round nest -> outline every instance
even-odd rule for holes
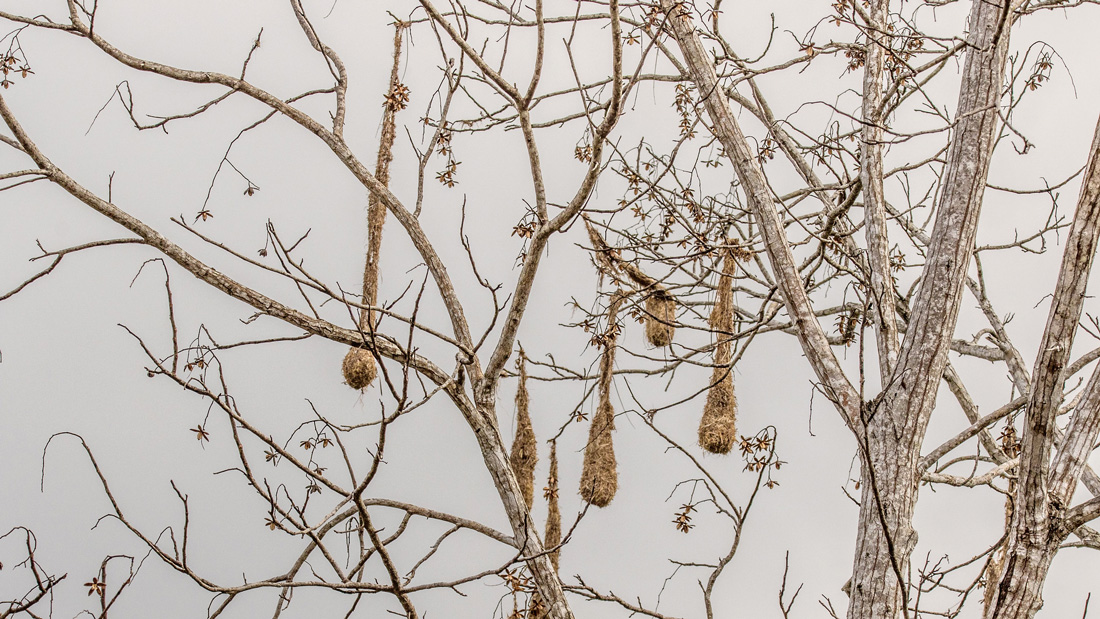
[[[360,348],[350,348],[343,361],[342,372],[346,383],[353,389],[362,390],[371,384],[377,375],[377,368],[375,359],[370,351]]]

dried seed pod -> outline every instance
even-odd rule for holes
[[[397,24],[394,41],[394,63],[391,71],[390,90],[387,96],[375,174],[376,178],[384,186],[388,185],[389,170],[396,133],[395,112],[404,107],[393,103],[403,97],[407,101],[407,90],[399,81],[400,57],[404,24]],[[377,305],[379,273],[379,260],[383,226],[386,215],[386,208],[377,195],[372,193],[368,202],[368,245],[364,267],[362,300],[364,305],[372,306]],[[377,376],[377,366],[372,354],[365,349],[353,348],[345,356],[343,367],[345,382],[354,389],[365,389]],[[374,318],[370,310],[360,309],[358,326],[363,333],[374,334]]]
[[[608,330],[604,340],[605,349],[601,358],[598,388],[598,405],[590,427],[589,438],[585,451],[580,484],[580,495],[587,501],[599,507],[603,507],[610,503],[617,490],[617,465],[614,452],[612,434],[614,427],[614,409],[610,402],[610,394],[618,329],[616,323],[617,314],[626,295],[617,292],[613,296],[608,312]]]
[[[376,362],[371,352],[362,348],[350,348],[343,361],[342,370],[345,382],[354,389],[364,389],[374,380],[377,374]]]
[[[556,450],[556,440],[551,445],[548,485],[544,490],[544,496],[547,500],[548,508],[544,539],[545,548],[553,548],[561,543],[561,515],[559,506],[558,487],[558,464]],[[560,554],[560,549],[549,552],[549,558],[556,572],[559,570]]]
[[[516,394],[517,416],[517,422],[516,431],[510,455],[510,463],[521,488],[528,510],[533,505],[534,489],[534,475],[537,458],[536,438],[533,429],[529,412],[529,394],[527,388],[527,376],[525,368],[525,358],[521,350],[519,362],[519,383]]]
[[[672,344],[672,337],[676,332],[676,300],[667,292],[658,288],[645,301],[645,335],[649,343],[659,348]]]
[[[736,255],[727,251],[723,259],[723,269],[719,279],[717,296],[709,321],[718,341],[714,356],[715,366],[710,387],[698,431],[700,446],[711,453],[726,454],[731,450],[736,440],[736,424],[737,404],[732,379],[732,368],[728,367],[732,358],[732,345],[729,338],[733,329],[732,310],[732,283],[736,265]]]

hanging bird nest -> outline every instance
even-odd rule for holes
[[[612,436],[614,428],[614,410],[610,400],[610,390],[612,382],[617,336],[619,331],[616,321],[617,315],[626,295],[620,292],[615,292],[608,310],[608,328],[603,340],[604,350],[600,362],[598,389],[598,405],[590,427],[589,438],[585,451],[580,484],[580,493],[583,499],[599,507],[607,506],[614,497],[617,490],[617,465],[614,452]]]
[[[544,495],[547,501],[548,507],[544,538],[544,546],[548,549],[553,548],[561,544],[562,535],[561,524],[561,514],[559,506],[558,485],[558,465],[556,449],[556,440],[551,445],[548,484],[544,491]],[[549,558],[556,573],[559,569],[560,559],[560,548],[549,552]]]
[[[730,340],[733,329],[732,302],[732,286],[736,265],[736,255],[728,250],[723,257],[723,269],[719,278],[717,295],[709,321],[717,340],[714,358],[714,370],[698,432],[700,446],[711,453],[722,454],[729,453],[736,441],[736,425],[737,403],[732,378],[732,344]]]
[[[517,418],[516,431],[510,455],[510,463],[521,489],[526,505],[530,509],[533,504],[534,492],[534,474],[537,461],[537,452],[536,439],[529,412],[529,394],[527,388],[527,377],[523,355],[521,350],[519,362],[519,383],[516,394]]]
[[[390,88],[385,109],[375,173],[375,177],[384,187],[388,185],[390,164],[393,159],[393,148],[396,134],[395,113],[405,105],[395,105],[395,93],[401,93],[407,102],[407,89],[399,81],[400,58],[404,25],[398,23],[394,39],[394,60],[391,72]],[[377,305],[379,274],[379,261],[383,227],[386,216],[386,208],[377,194],[372,193],[368,201],[368,244],[364,267],[362,301],[368,307]],[[346,383],[354,389],[363,389],[370,385],[377,375],[376,362],[371,352],[361,348],[351,348],[345,357],[343,363],[343,373]],[[358,325],[361,332],[373,334],[375,326],[373,312],[368,309],[360,308]]]
[[[737,403],[732,380],[732,375],[729,368],[715,368],[716,381],[709,389],[698,431],[700,445],[709,452],[719,454],[728,454],[736,443],[736,425]]]
[[[584,500],[598,507],[604,507],[611,502],[617,491],[617,467],[612,438],[614,427],[614,411],[610,403],[600,403],[592,421],[588,443],[586,447],[580,484],[580,494]]]
[[[676,309],[676,303],[673,297],[665,290],[657,289],[646,298],[645,307],[646,314],[645,319],[645,330],[647,339],[654,347],[666,347],[672,343],[675,331]]]
[[[352,389],[362,390],[371,384],[377,375],[377,366],[373,354],[368,350],[361,348],[350,348],[343,361],[342,370],[345,381]]]

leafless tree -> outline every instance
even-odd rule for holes
[[[780,483],[782,437],[773,424],[739,421],[734,372],[750,349],[793,334],[816,380],[812,392],[840,415],[858,459],[858,515],[846,614],[853,619],[960,615],[1024,619],[1037,614],[1051,560],[1065,546],[1100,549],[1100,536],[1087,525],[1100,515],[1100,479],[1088,464],[1100,434],[1100,349],[1073,348],[1079,330],[1100,339],[1100,323],[1082,319],[1100,224],[1100,130],[1063,178],[1039,188],[990,184],[994,156],[1029,157],[1037,140],[1018,112],[1064,72],[1055,46],[1017,38],[1021,23],[1055,14],[1097,20],[1093,0],[848,0],[805,4],[813,25],[799,34],[773,21],[762,50],[750,51],[737,35],[739,6],[668,0],[505,3],[494,0],[387,2],[353,9],[365,24],[338,17],[350,4],[290,0],[279,11],[298,28],[292,66],[268,60],[270,34],[260,29],[226,69],[196,68],[137,51],[124,3],[60,0],[0,10],[9,27],[0,49],[4,198],[48,184],[126,232],[32,255],[43,268],[10,284],[0,301],[27,297],[70,256],[141,246],[133,271],[163,273],[169,349],[141,329],[128,329],[130,345],[145,354],[145,373],[201,400],[208,415],[192,429],[191,442],[231,447],[232,471],[264,507],[255,524],[298,544],[297,555],[270,575],[233,581],[205,572],[188,552],[193,508],[175,483],[183,524],[152,531],[136,520],[95,453],[111,448],[62,432],[49,442],[77,441],[110,503],[110,516],[143,543],[147,557],[110,555],[86,587],[104,618],[147,561],[159,561],[211,594],[210,617],[276,590],[273,617],[282,615],[300,590],[328,592],[351,617],[365,598],[387,598],[407,617],[425,616],[421,601],[434,592],[455,597],[478,580],[505,584],[496,615],[571,618],[579,601],[650,617],[714,616],[753,506]],[[120,118],[148,136],[195,127],[218,132],[223,154],[189,214],[166,220],[109,179],[89,178],[82,164],[41,120],[49,102],[35,88],[66,54],[93,59],[116,82],[88,131]],[[581,550],[572,541],[621,491],[619,481],[648,476],[616,461],[616,425],[639,424],[655,442],[653,457],[676,470],[671,496],[688,495],[669,528],[685,535],[707,514],[710,557],[673,561],[671,579],[696,578],[699,598],[671,610],[660,581],[618,594],[597,584],[588,570],[559,574],[561,557]],[[508,527],[385,495],[386,460],[441,410],[460,413],[482,458],[453,465],[487,473]],[[263,158],[240,145],[257,136],[286,136],[287,157],[304,148],[354,183],[363,199],[354,209],[311,205],[304,219],[348,227],[367,224],[367,249],[336,247],[278,219],[230,215],[228,184],[251,201],[268,195],[254,175]],[[235,373],[262,381],[262,369],[233,367],[238,349],[284,349],[304,340],[329,341],[333,373],[357,391],[369,418],[349,419],[311,403],[292,429],[280,428],[229,386]],[[971,488],[1004,505],[1003,531],[977,557],[917,564],[914,516],[922,486]],[[1026,301],[1049,300],[1049,317],[1041,332],[1033,365],[1014,341],[984,264],[1036,260],[1054,246],[1063,252],[1056,283]],[[49,575],[36,558],[35,534],[16,527],[29,584],[4,595],[0,615],[44,616],[64,577]],[[188,274],[248,309],[230,339],[181,308],[180,274]],[[1043,212],[1012,239],[979,243],[980,212],[994,192]],[[508,555],[492,566],[469,560],[436,580],[417,574],[452,536]],[[972,390],[989,390],[965,359],[994,362],[1008,375],[997,410],[981,415]],[[530,345],[548,330],[589,345],[582,356],[568,360]],[[496,178],[489,162],[509,149],[525,158],[522,189]],[[782,616],[837,611],[827,596],[818,608],[796,608],[786,565],[778,596]],[[544,264],[554,252],[583,257],[589,272],[567,276]],[[232,218],[264,233],[259,254],[219,222]],[[572,324],[549,326],[538,300],[547,296],[573,314]],[[934,412],[956,430],[942,445],[924,444]],[[983,326],[970,337],[958,335],[960,315],[976,304]],[[555,413],[533,411],[538,385],[553,387]],[[325,257],[363,273],[363,286],[348,287]],[[514,440],[497,403],[510,400],[514,381],[517,418]],[[176,101],[145,103],[162,83],[184,94]],[[698,446],[677,436],[689,413],[698,425]],[[560,479],[558,465],[575,453],[578,480]],[[645,323],[646,348],[630,347],[632,322]],[[1080,186],[1074,213],[1062,213],[1058,197]],[[535,477],[537,463],[551,463],[545,488]],[[955,397],[951,406],[936,401],[942,385]],[[403,472],[403,484],[423,483],[420,472]]]

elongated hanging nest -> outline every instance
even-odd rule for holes
[[[712,380],[698,430],[700,446],[711,453],[722,454],[729,453],[736,441],[736,425],[737,403],[732,380],[732,369],[729,365],[732,358],[732,345],[730,339],[733,328],[732,305],[732,285],[736,262],[733,252],[726,252],[723,261],[723,269],[719,278],[717,296],[709,321],[717,339]]]
[[[645,323],[645,330],[648,341],[655,347],[666,347],[672,343],[675,331],[676,309],[676,303],[674,299],[667,291],[659,289],[646,298],[645,308],[646,312]]]
[[[612,438],[614,427],[614,408],[608,403],[601,403],[598,407],[591,424],[588,443],[586,447],[580,484],[580,494],[584,500],[598,507],[604,507],[611,502],[617,491],[617,467]]]
[[[598,405],[590,427],[589,438],[585,451],[580,484],[580,493],[583,499],[599,507],[607,506],[615,496],[617,489],[617,465],[614,452],[612,437],[615,413],[610,401],[610,392],[618,331],[616,320],[617,314],[625,297],[623,293],[615,293],[608,311],[608,328],[604,343],[605,349],[601,357],[598,390]]]
[[[375,174],[378,181],[385,187],[389,183],[389,166],[393,158],[393,148],[396,133],[395,112],[404,108],[407,101],[407,88],[400,83],[399,76],[403,24],[397,24],[394,40],[394,60],[391,72],[390,89],[387,95]],[[377,195],[372,192],[368,204],[368,245],[364,267],[362,301],[365,306],[377,306],[379,274],[379,260],[383,226],[386,216],[386,208]],[[363,348],[352,348],[345,356],[342,368],[345,382],[354,389],[363,389],[370,385],[377,375],[377,366],[372,354]],[[369,336],[373,334],[375,323],[372,311],[360,308],[358,324],[360,331]]]
[[[516,431],[510,455],[510,463],[522,491],[526,506],[530,509],[533,504],[534,492],[534,474],[537,461],[537,452],[536,439],[531,421],[529,410],[529,394],[527,388],[527,375],[525,369],[525,359],[521,350],[519,362],[519,383],[516,394],[517,416],[517,422]]]
[[[700,446],[711,453],[726,454],[730,452],[736,441],[736,423],[737,403],[732,381],[732,375],[728,368],[715,368],[715,374],[722,374],[709,390],[698,430]]]
[[[553,548],[559,545],[562,539],[561,520],[558,491],[559,484],[558,479],[558,463],[556,449],[556,440],[551,445],[548,484],[544,491],[544,495],[547,501],[548,507],[544,538],[544,548]],[[558,572],[560,563],[560,548],[550,552],[548,556],[556,572]]]

